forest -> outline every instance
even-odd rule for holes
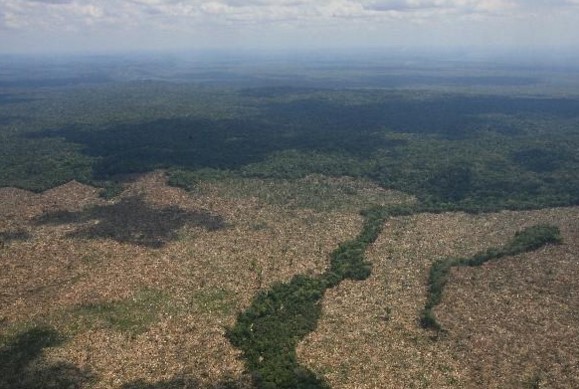
[[[244,87],[240,88],[160,81],[95,82],[92,75],[78,86],[68,79],[56,79],[55,86],[13,82],[4,86],[0,99],[2,138],[0,185],[42,191],[73,179],[102,186],[110,186],[123,175],[161,169],[171,169],[172,182],[180,183],[197,175],[205,177],[226,175],[272,179],[293,179],[318,174],[367,178],[386,188],[396,189],[417,196],[423,204],[477,211],[510,208],[515,209],[576,204],[578,200],[579,142],[576,129],[579,109],[579,99],[562,94],[530,95],[522,91],[517,95],[464,92],[450,90],[420,89],[307,88],[284,86]]]

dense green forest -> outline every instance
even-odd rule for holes
[[[258,177],[268,179],[292,179],[316,174],[369,178],[385,188],[393,188],[417,196],[421,203],[439,209],[463,209],[476,212],[507,208],[530,208],[576,204],[579,199],[579,98],[551,90],[545,94],[529,93],[523,86],[534,81],[527,76],[467,77],[458,73],[447,89],[414,85],[417,76],[400,77],[413,88],[350,88],[352,80],[362,83],[369,75],[345,77],[334,84],[311,83],[320,87],[287,86],[288,81],[250,87],[231,81],[229,86],[197,82],[171,82],[158,80],[113,82],[103,76],[84,74],[77,76],[23,82],[4,80],[0,94],[0,186],[13,186],[40,191],[73,179],[106,187],[110,190],[124,174],[171,168],[173,183],[191,188],[195,181],[225,176]],[[471,85],[470,89],[452,88],[456,83]],[[220,84],[227,84],[228,78],[219,73]],[[475,88],[480,83],[491,84],[493,88]]]

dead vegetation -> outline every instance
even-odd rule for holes
[[[318,327],[301,345],[297,355],[313,370],[325,376],[334,388],[398,388],[403,382],[405,387],[475,387],[518,388],[535,383],[541,387],[577,387],[579,378],[576,345],[579,340],[576,285],[578,266],[577,257],[579,237],[578,207],[524,212],[505,212],[483,215],[468,215],[460,213],[418,215],[394,218],[387,222],[382,235],[368,253],[368,259],[373,262],[373,275],[365,282],[346,282],[326,293],[323,311]],[[440,305],[436,309],[436,315],[449,334],[434,340],[429,332],[420,328],[418,318],[426,297],[428,271],[434,260],[450,257],[465,257],[488,248],[505,244],[516,231],[540,222],[560,226],[565,244],[487,263],[481,267],[453,269]]]
[[[46,360],[65,361],[92,372],[97,378],[91,388],[115,388],[131,382],[171,382],[176,376],[204,387],[231,380],[243,382],[243,366],[237,352],[224,337],[225,327],[233,325],[238,312],[246,308],[259,289],[267,289],[273,282],[286,282],[297,274],[319,274],[325,270],[329,254],[339,243],[355,236],[361,225],[361,218],[355,213],[322,213],[267,205],[255,198],[231,199],[217,195],[209,185],[202,195],[190,195],[179,189],[167,187],[162,173],[153,173],[130,183],[117,199],[107,202],[98,197],[98,190],[75,183],[40,194],[10,189],[0,189],[3,207],[2,230],[25,229],[32,236],[27,241],[12,241],[0,254],[0,273],[2,334],[9,337],[38,322],[52,326],[69,339],[59,347],[45,350]],[[110,207],[136,197],[141,198],[148,218],[151,209],[177,208],[188,213],[203,210],[222,217],[228,227],[219,229],[208,229],[196,224],[183,225],[165,245],[157,248],[103,236],[98,239],[80,239],[74,233],[85,225],[65,218],[57,223],[37,223],[43,214],[81,213],[91,207]],[[155,312],[154,317],[139,314],[144,308]],[[124,224],[113,225],[109,227],[123,230]],[[69,198],[71,185],[75,187],[75,195]],[[150,293],[149,299],[141,299],[143,293]]]
[[[303,208],[303,201],[290,190],[278,200],[265,196],[268,191],[253,181],[235,189],[236,183],[201,182],[200,190],[190,194],[166,185],[164,175],[158,172],[134,178],[119,196],[107,201],[99,197],[99,190],[73,182],[40,194],[9,188],[0,189],[0,232],[8,237],[0,255],[0,346],[40,322],[54,328],[67,340],[57,346],[45,348],[31,371],[49,371],[42,367],[71,366],[90,380],[82,381],[90,388],[250,387],[250,383],[236,349],[225,339],[225,328],[233,325],[238,313],[248,307],[258,290],[269,289],[274,282],[288,282],[295,274],[316,275],[326,271],[330,252],[359,233],[362,221],[354,206],[385,198],[370,188],[366,200],[355,200],[352,207]],[[391,218],[366,256],[373,264],[372,276],[364,281],[345,281],[325,293],[319,327],[298,346],[298,361],[327,379],[333,388],[464,387],[579,387],[579,355],[574,347],[579,341],[578,295],[579,207],[523,212],[505,212],[475,216],[460,213],[428,214]],[[449,334],[436,340],[417,323],[425,300],[428,270],[434,260],[452,256],[464,256],[505,244],[516,231],[541,222],[559,226],[564,243],[477,267],[453,269],[436,315]],[[169,226],[160,235],[141,235],[136,224],[131,238],[123,238],[124,218],[118,217],[128,205],[127,218],[149,219],[143,230],[157,234],[156,220]],[[224,228],[209,228],[195,221],[195,215],[218,218]],[[92,228],[104,222],[108,232],[93,240]],[[354,186],[361,199],[364,191],[348,181],[334,184]],[[299,207],[283,203],[294,196]],[[158,239],[162,245],[141,244]]]

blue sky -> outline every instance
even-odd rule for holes
[[[515,47],[529,50],[555,47],[579,49],[579,0],[298,0],[207,0],[0,0],[0,52],[48,52],[171,49],[244,48],[248,49],[345,48],[359,47],[464,48],[507,49]]]

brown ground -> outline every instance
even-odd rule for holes
[[[579,207],[526,212],[506,212],[476,216],[457,213],[437,215],[427,214],[395,218],[387,222],[385,230],[368,254],[374,266],[373,274],[366,282],[345,282],[327,293],[324,300],[323,315],[317,330],[301,344],[298,354],[314,370],[326,376],[334,388],[466,387],[493,388],[519,388],[523,387],[562,388],[579,387],[579,295]],[[443,302],[436,310],[437,317],[449,334],[434,341],[433,333],[419,328],[417,319],[425,301],[428,270],[434,260],[452,256],[469,256],[480,250],[506,243],[516,231],[538,223],[549,223],[561,227],[565,245],[545,247],[535,252],[491,262],[479,268],[455,268],[443,296]]]
[[[164,174],[158,172],[137,178],[115,201],[100,200],[96,189],[73,182],[38,195],[11,188],[0,189],[0,231],[6,243],[0,251],[0,335],[10,336],[35,323],[48,323],[69,339],[60,347],[46,349],[40,364],[70,363],[94,375],[90,388],[120,388],[124,383],[136,381],[153,382],[182,378],[208,385],[230,378],[246,381],[238,352],[224,338],[225,327],[233,325],[237,313],[249,305],[258,289],[267,289],[273,282],[287,282],[294,274],[321,273],[326,267],[329,253],[341,242],[351,239],[360,231],[362,219],[350,209],[322,212],[268,203],[261,197],[227,195],[218,184],[204,184],[200,193],[191,195],[165,185]],[[578,300],[579,207],[528,212],[507,212],[477,216],[460,214],[420,215],[392,219],[367,255],[374,265],[373,275],[364,282],[347,281],[326,293],[322,318],[317,331],[302,341],[297,354],[304,363],[328,379],[334,388],[465,387],[579,387],[579,333]],[[565,244],[486,264],[482,267],[454,269],[436,316],[449,333],[436,341],[416,323],[425,298],[427,273],[431,262],[441,257],[471,254],[507,242],[518,229],[540,222],[555,224],[561,227]],[[225,222],[216,229],[199,222],[199,216]],[[144,220],[140,225],[130,224],[130,235],[122,217]],[[93,231],[105,231],[91,237],[78,231]],[[373,198],[382,195],[371,188]]]
[[[179,189],[167,187],[162,172],[142,177],[130,185],[117,202],[138,196],[153,208],[178,207],[183,210],[207,212],[222,217],[227,224],[225,228],[210,230],[193,223],[179,229],[176,239],[167,241],[159,248],[115,240],[115,236],[93,239],[71,236],[71,232],[84,228],[95,220],[58,224],[37,223],[39,215],[61,211],[79,211],[88,205],[106,205],[95,189],[73,182],[39,195],[14,189],[0,189],[0,228],[5,231],[27,230],[31,237],[28,241],[9,241],[0,252],[0,316],[3,334],[15,333],[24,323],[36,321],[46,322],[71,337],[65,346],[49,350],[47,358],[71,362],[81,368],[90,370],[98,379],[93,388],[114,388],[123,383],[140,379],[152,382],[179,376],[191,377],[204,385],[241,374],[243,367],[237,352],[223,336],[225,327],[233,325],[238,312],[247,307],[258,289],[267,289],[273,282],[286,282],[295,274],[323,272],[329,254],[339,243],[355,236],[361,227],[361,218],[356,214],[320,213],[304,210],[286,210],[279,206],[269,206],[251,198],[230,200],[212,193],[212,187],[204,188],[205,195],[191,196]],[[150,303],[159,311],[158,316],[144,332],[119,331],[118,327],[93,315],[78,321],[73,313],[91,304],[120,302],[130,316],[138,316],[142,305],[131,306],[130,302],[144,290],[162,291],[163,297]],[[132,217],[144,220],[152,216],[146,207],[138,207]]]

